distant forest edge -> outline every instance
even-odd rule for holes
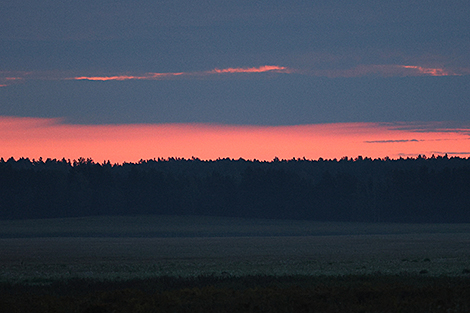
[[[321,221],[380,222],[431,223],[442,222],[470,222],[470,158],[450,157],[446,156],[391,159],[347,158],[328,160],[311,160],[301,159],[264,161],[237,159],[221,159],[210,161],[177,158],[144,160],[137,163],[112,164],[108,162],[96,163],[91,159],[66,160],[47,159],[31,160],[27,158],[0,160],[0,219],[21,219],[115,215],[159,214],[170,215],[197,215],[286,219],[303,219]]]

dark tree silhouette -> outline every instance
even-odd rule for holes
[[[90,159],[66,160],[47,159],[31,160],[27,158],[0,160],[0,219],[13,219],[107,215],[172,214],[302,219],[329,221],[392,222],[470,222],[470,158],[450,158],[446,155],[428,158],[373,159],[360,157],[355,159],[313,160],[300,159],[284,160],[275,159],[271,162],[224,159],[205,161],[195,158],[189,160],[172,158],[166,159],[142,160],[137,163],[111,164],[107,162],[100,164]]]

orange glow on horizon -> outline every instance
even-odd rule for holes
[[[47,158],[65,159],[91,158],[98,162],[109,160],[113,163],[134,162],[145,159],[176,157],[185,158],[197,157],[204,160],[221,158],[271,160],[276,157],[283,159],[301,158],[314,159],[322,158],[327,159],[361,156],[375,158],[425,155],[427,156],[448,154],[453,156],[470,157],[470,128],[442,128],[440,123],[425,123],[424,127],[411,123],[346,123],[288,126],[237,126],[198,124],[141,124],[119,125],[76,125],[64,124],[58,119],[0,117],[0,157],[10,158],[28,157],[32,159]]]

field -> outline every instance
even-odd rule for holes
[[[67,278],[126,279],[160,276],[230,275],[239,276],[255,274],[278,275],[338,275],[383,273],[388,274],[414,274],[422,272],[430,276],[456,276],[464,274],[470,269],[470,224],[385,224],[323,223],[303,221],[240,219],[208,217],[138,216],[134,217],[102,217],[67,219],[12,221],[0,221],[0,281],[17,282],[39,281],[43,282]]]
[[[40,290],[54,289],[61,284],[77,284],[74,290],[87,286],[95,286],[90,290],[101,290],[100,284],[116,284],[110,289],[116,292],[129,289],[126,283],[153,285],[154,291],[165,292],[162,281],[166,279],[167,284],[176,286],[172,292],[193,288],[210,293],[244,292],[258,288],[266,288],[259,297],[280,287],[286,294],[301,285],[313,292],[312,286],[326,286],[332,296],[345,285],[341,281],[356,287],[342,291],[371,289],[379,294],[388,293],[396,289],[397,284],[413,293],[429,286],[440,286],[455,294],[470,294],[470,224],[389,224],[321,223],[317,222],[182,216],[136,216],[132,217],[105,217],[11,221],[0,221],[0,283],[7,294],[12,293],[10,303],[29,288]],[[469,301],[452,299],[452,306],[470,305]],[[434,298],[433,289],[427,291],[425,299]],[[140,287],[127,292],[142,292]],[[217,288],[210,291],[206,288]]]

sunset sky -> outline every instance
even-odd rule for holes
[[[128,162],[161,157],[238,158],[271,160],[275,157],[287,159],[295,158],[388,157],[393,158],[434,154],[470,157],[470,2],[466,1],[218,1],[160,0],[124,1],[5,0],[0,3],[0,157],[67,158],[91,157],[96,161]]]

